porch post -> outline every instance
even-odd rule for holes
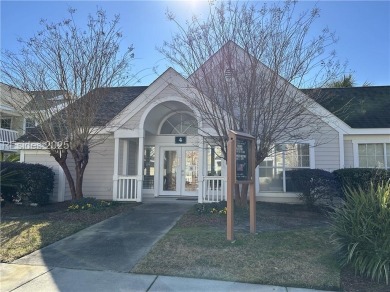
[[[115,138],[114,155],[114,162],[113,181],[113,199],[114,201],[117,200],[118,190],[118,174],[119,156],[119,144],[120,139],[119,138]]]
[[[137,176],[137,196],[136,201],[138,202],[142,202],[142,197],[143,177],[143,169],[144,159],[143,155],[144,151],[144,133],[142,133],[142,137],[139,137],[138,150],[137,169],[138,167]]]
[[[202,137],[199,137],[198,144],[198,203],[203,203],[203,195],[205,190],[204,181],[204,168],[203,164],[204,162],[204,157],[208,156],[205,153],[205,144]]]

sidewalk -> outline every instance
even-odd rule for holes
[[[161,291],[230,291],[283,292],[318,292],[321,290],[316,290],[252,284],[222,281],[164,276],[149,275],[145,275],[107,271],[98,271],[58,268],[49,268],[45,266],[37,266],[1,263],[0,269],[1,273],[1,281],[0,292],[13,291],[17,292],[24,291],[28,292],[41,291],[70,291],[75,292],[80,291],[84,292],[117,291],[148,291],[152,292]]]

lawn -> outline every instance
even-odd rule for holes
[[[66,210],[70,204],[68,201],[63,203],[56,203],[40,207],[36,207],[16,205],[9,203],[4,207],[1,208],[1,218],[0,229],[1,235],[0,242],[1,246],[0,251],[0,262],[10,262],[52,243],[75,233],[80,230],[117,214],[133,208],[136,204],[117,204],[97,211],[85,210],[74,212],[70,212]]]
[[[333,248],[329,241],[327,218],[321,214],[306,210],[305,206],[280,204],[260,203],[257,207],[257,235],[249,234],[248,214],[244,212],[235,214],[235,242],[226,241],[226,216],[207,212],[199,215],[196,208],[191,209],[177,223],[153,248],[138,264],[132,272],[150,274],[181,276],[244,282],[334,290],[341,290],[351,292],[379,292],[390,291],[390,287],[354,275],[353,270],[346,268],[340,271]],[[73,212],[66,211],[70,202],[64,202],[41,207],[20,206],[9,204],[1,209],[0,238],[0,262],[11,262],[16,259],[87,227],[119,213],[128,211],[138,204],[118,204],[95,211],[85,210]]]
[[[153,274],[171,275],[264,284],[338,290],[340,283],[340,269],[334,255],[334,251],[328,239],[327,227],[322,216],[302,210],[302,216],[298,216],[299,210],[283,210],[270,216],[271,210],[263,211],[263,207],[259,203],[258,212],[259,232],[255,235],[249,234],[246,229],[245,216],[237,216],[236,223],[237,230],[234,243],[227,241],[225,228],[226,216],[217,214],[210,214],[196,215],[194,209],[184,215],[174,228],[169,232],[135,268],[132,272]],[[289,220],[282,218],[290,213]]]
[[[201,278],[276,285],[294,287],[301,287],[328,290],[361,291],[387,291],[388,287],[356,276],[348,269],[341,270],[336,257],[334,246],[330,243],[327,219],[325,215],[306,210],[305,206],[261,203],[257,207],[257,235],[249,234],[248,214],[236,213],[235,224],[235,242],[226,241],[226,216],[217,214],[206,214],[198,215],[195,208],[186,213],[163,239],[156,244],[146,257],[141,260],[132,272],[144,274],[153,274]]]

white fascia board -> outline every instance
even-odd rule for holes
[[[134,130],[124,129],[118,129],[118,130],[114,132],[114,138],[138,138],[143,136],[141,134],[140,136],[140,131],[138,129]]]
[[[351,129],[348,133],[348,134],[355,135],[360,135],[358,134],[367,135],[390,135],[390,128],[351,128]]]

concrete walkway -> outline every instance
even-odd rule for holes
[[[254,291],[265,292],[270,291],[279,292],[292,292],[319,291],[314,290],[221,281],[152,275],[133,274],[129,273],[136,264],[150,249],[175,223],[195,202],[191,201],[163,200],[155,200],[145,203],[128,212],[116,216],[94,225],[75,234],[19,259],[10,264],[0,263],[0,291],[84,291],[208,291]]]

